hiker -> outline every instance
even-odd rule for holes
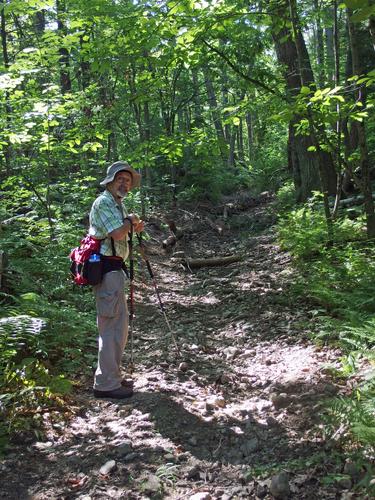
[[[94,396],[122,399],[133,395],[133,386],[121,381],[121,362],[128,335],[128,310],[124,288],[126,277],[123,264],[129,253],[128,239],[131,228],[138,233],[143,230],[144,224],[136,214],[128,214],[123,202],[128,192],[132,189],[140,186],[141,175],[137,172],[125,161],[117,161],[108,168],[106,177],[100,184],[105,187],[105,191],[94,201],[90,213],[90,225],[89,234],[95,238],[102,239],[100,253],[103,257],[104,275],[101,283],[93,287],[96,300],[97,316],[97,322],[99,333],[98,363],[94,379]]]

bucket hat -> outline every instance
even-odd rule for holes
[[[104,180],[99,184],[104,186],[113,181],[117,173],[122,172],[120,171],[125,171],[129,172],[132,176],[132,184],[131,188],[139,187],[141,182],[141,175],[135,170],[125,161],[117,161],[108,167],[106,176]]]

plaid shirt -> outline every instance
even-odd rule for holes
[[[122,202],[120,207],[116,202],[110,191],[105,190],[94,202],[91,209],[89,217],[90,223],[89,234],[98,239],[104,239],[101,244],[100,254],[108,256],[113,256],[111,238],[107,234],[123,225],[124,218],[128,215],[125,207]],[[128,256],[129,251],[127,237],[114,242],[115,246],[116,255],[121,257],[125,260]]]

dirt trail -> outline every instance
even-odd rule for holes
[[[163,301],[182,353],[182,359],[178,358],[151,284],[145,274],[136,291],[137,315],[134,328],[135,384],[136,395],[123,402],[93,399],[90,388],[77,395],[77,414],[67,425],[51,426],[47,442],[39,442],[27,447],[20,445],[0,465],[1,476],[0,497],[10,499],[53,499],[162,498],[199,500],[241,498],[341,498],[342,491],[333,486],[322,486],[320,480],[332,466],[329,450],[323,440],[319,428],[324,400],[345,389],[338,387],[327,378],[325,364],[337,362],[339,351],[318,348],[309,341],[310,317],[303,299],[293,301],[288,289],[294,276],[289,266],[289,257],[278,248],[269,224],[273,217],[268,203],[230,217],[221,235],[206,224],[210,213],[179,211],[177,223],[190,228],[186,237],[180,240],[175,251],[198,257],[243,253],[244,261],[221,267],[203,268],[192,273],[185,270],[174,256],[164,256],[159,250],[165,231],[150,223],[149,251]],[[128,346],[123,364],[130,359]]]

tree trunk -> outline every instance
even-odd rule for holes
[[[335,202],[332,214],[332,219],[336,219],[338,212],[339,204],[342,193],[344,174],[342,170],[341,151],[342,146],[341,135],[342,134],[341,121],[340,102],[337,100],[336,109],[337,113],[336,130],[336,159],[337,181]],[[340,63],[339,40],[338,11],[337,0],[334,0],[333,6],[334,26],[334,61],[335,65],[334,78],[334,82],[335,86],[338,86],[340,82]]]
[[[328,177],[324,156],[317,135],[316,128],[310,108],[307,108],[307,115],[311,139],[317,154],[317,164],[321,189],[323,193],[323,198],[328,236],[328,240],[331,244],[333,241],[333,227],[328,197],[329,192]],[[302,87],[308,85],[313,75],[308,70],[308,56],[302,35],[297,11],[296,0],[289,0],[290,13],[294,37],[296,45],[297,58]],[[306,68],[306,72],[303,70]]]
[[[221,83],[222,105],[222,109],[227,108],[229,103],[228,78],[227,72],[224,67],[221,76]],[[231,127],[229,123],[224,123],[224,134],[227,144],[231,144]],[[223,114],[224,121],[226,121],[229,115],[227,111],[224,111]]]
[[[230,168],[234,168],[235,164],[235,152],[236,134],[236,130],[238,127],[233,126],[233,128],[230,134],[229,154],[228,157],[228,167]]]
[[[321,89],[324,85],[325,79],[325,74],[324,69],[325,65],[324,54],[324,50],[323,29],[321,23],[319,0],[314,0],[314,6],[317,17],[316,18],[316,46],[318,74],[318,84]]]
[[[81,55],[80,55],[80,63],[79,67],[78,82],[79,80],[81,90],[85,90],[88,86],[90,82],[90,64],[87,59],[83,59]],[[88,43],[83,40],[83,35],[81,35],[80,38],[80,50],[81,48],[80,54],[83,52],[84,45]],[[84,57],[88,57],[85,55],[84,53]]]
[[[253,118],[250,112],[246,112],[245,118],[247,129],[248,150],[249,159],[250,163],[253,158],[254,154],[253,148],[254,150],[254,144],[253,123]]]
[[[146,101],[143,106],[144,127],[144,138],[147,145],[150,141],[151,137],[151,123],[150,118],[149,103]],[[150,170],[149,166],[145,166],[144,171],[145,171],[146,183],[147,187],[151,188],[152,184]]]
[[[296,135],[293,125],[301,119],[297,116],[292,121],[289,128],[288,151],[289,168],[292,172],[298,201],[305,201],[313,190],[321,190],[330,194],[334,194],[336,189],[336,175],[331,156],[327,153],[321,152],[314,154],[308,153],[307,148],[314,145],[314,137]],[[314,85],[314,79],[306,46],[301,31],[297,26],[294,39],[288,27],[273,33],[278,60],[286,68],[285,79],[291,99],[299,93],[302,83],[307,86]],[[327,186],[323,187],[320,182],[319,167],[324,169],[323,178],[326,179]],[[281,17],[285,13],[285,9],[279,13]]]
[[[0,0],[1,16],[1,35],[2,53],[5,70],[8,71],[10,64],[8,52],[6,22],[4,6],[5,6],[6,0]],[[12,109],[11,109],[9,92],[7,90],[5,93],[5,127],[7,132],[10,132],[11,122],[11,115]],[[11,161],[12,151],[11,147],[8,142],[4,147],[5,174],[7,178],[11,173]]]
[[[369,30],[372,41],[372,43],[374,51],[375,51],[375,15],[371,15],[369,19]],[[375,0],[370,0],[369,3],[369,5],[373,6],[375,4]]]
[[[46,11],[42,10],[36,12],[33,18],[34,29],[37,34],[40,35],[44,33],[45,29],[45,12]]]
[[[227,158],[227,150],[225,136],[218,107],[217,101],[213,85],[211,79],[206,71],[205,78],[205,83],[208,97],[208,101],[212,116],[214,125],[216,132],[219,150],[223,163],[225,163]]]
[[[238,154],[239,160],[243,165],[245,162],[244,146],[243,129],[243,119],[244,118],[240,117],[240,123],[238,129],[237,136]]]
[[[333,27],[325,27],[326,53],[326,71],[328,84],[329,86],[334,79],[334,38]]]
[[[371,238],[375,236],[375,223],[374,202],[372,196],[369,159],[367,146],[365,126],[364,122],[353,121],[352,126],[356,131],[358,139],[358,147],[360,154],[360,170],[362,193],[363,191],[367,226],[367,235]],[[349,33],[350,45],[352,57],[352,64],[353,74],[359,76],[363,72],[363,68],[361,62],[359,47],[358,25],[354,24],[350,20],[352,13],[352,9],[347,9]],[[356,91],[356,101],[361,102],[363,107],[365,107],[366,101],[366,87],[359,86]]]
[[[200,92],[200,88],[199,84],[198,73],[196,69],[192,68],[191,72],[192,76],[193,88],[193,98],[194,120],[196,126],[201,126],[204,122],[202,114],[202,109],[200,100],[199,96]]]
[[[71,81],[69,71],[69,54],[68,50],[64,47],[59,47],[60,61],[60,83],[61,89],[63,93],[69,92],[71,89]],[[57,26],[58,32],[61,39],[65,37],[67,31],[64,20],[64,15],[66,11],[65,6],[65,0],[56,0]]]

